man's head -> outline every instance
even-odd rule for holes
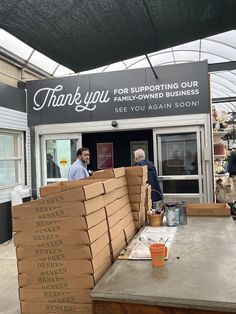
[[[135,161],[137,162],[141,160],[144,160],[145,158],[145,154],[144,150],[140,149],[139,149],[135,151],[134,152]]]
[[[232,150],[235,151],[236,151],[236,145],[235,143],[232,147]]]
[[[90,162],[90,153],[88,148],[83,147],[81,148],[77,151],[77,159],[78,159],[85,163],[85,164],[89,164]]]

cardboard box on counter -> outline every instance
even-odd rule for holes
[[[115,190],[116,188],[116,179],[114,178],[106,178],[94,179],[92,176],[86,179],[80,180],[82,182],[86,181],[87,182],[85,183],[90,182],[90,185],[93,181],[93,183],[98,182],[102,182],[104,188],[104,192],[107,193],[109,193]]]
[[[147,176],[147,172],[148,170],[147,166],[134,166],[132,167],[127,167],[125,168],[125,172],[127,177],[135,177],[140,176],[138,177]]]
[[[106,260],[110,258],[110,249],[108,244],[102,251],[91,260],[64,260],[48,261],[44,261],[24,259],[18,261],[17,264],[18,269],[18,273],[23,273],[30,274],[33,272],[37,272],[60,268],[63,269],[67,269],[70,273],[79,274],[94,274],[103,264]]]
[[[54,182],[56,183],[52,183],[46,186],[44,186],[40,187],[40,196],[43,197],[49,196],[55,194],[60,193],[61,191],[61,182]]]
[[[57,217],[76,216],[82,216],[93,212],[99,209],[104,207],[104,201],[102,195],[96,197],[85,201],[80,201],[76,194],[78,192],[80,193],[81,190],[76,189],[69,191],[65,192],[55,195],[32,201],[19,205],[13,207],[12,212],[13,218],[16,219],[22,217],[27,218],[31,217],[37,219],[45,219]]]
[[[93,275],[95,284],[99,283],[98,282],[107,271],[110,267],[112,263],[111,256],[105,260],[103,264]]]
[[[103,195],[104,205],[106,206],[110,204],[119,198],[119,195],[118,190],[115,190],[113,191]]]
[[[102,170],[94,172],[91,178],[99,179],[106,178],[119,178],[125,176],[125,168],[123,167],[119,167],[121,168],[114,168]]]
[[[110,178],[93,179],[93,177],[90,177],[85,179],[72,181],[62,181],[61,184],[61,192],[64,191],[70,190],[76,188],[85,186],[90,185],[96,183],[102,184],[103,185],[104,193],[108,193],[116,189],[116,181],[114,178],[108,179]]]
[[[131,211],[130,203],[129,198],[127,193],[125,196],[124,194],[124,196],[120,198],[120,202],[121,208],[128,204],[130,208]]]
[[[112,228],[114,226],[121,220],[130,212],[131,212],[130,204],[128,203],[111,216],[107,217],[108,223],[109,228]]]
[[[110,253],[111,255],[110,249],[110,245],[107,245],[107,246],[103,248],[101,252],[92,259],[93,273],[93,274],[97,272],[101,267],[109,261],[110,263]]]
[[[124,197],[122,196],[128,195],[128,190],[127,186],[122,186],[124,187],[121,187],[117,189],[118,197],[119,198]]]
[[[21,308],[22,314],[55,314],[53,313],[64,314],[92,314],[92,305],[90,304],[82,304],[62,303],[56,303],[38,302],[22,301],[21,304]]]
[[[140,220],[145,221],[145,212],[140,212],[142,211],[138,212],[132,211],[133,216],[134,220],[135,221],[139,221]]]
[[[133,240],[135,235],[130,235],[126,240],[127,245]]]
[[[115,190],[116,190],[117,186],[116,179],[109,179],[103,180],[102,178],[102,183],[104,187],[104,190],[106,194],[111,192]]]
[[[131,212],[127,215],[114,226],[113,227],[109,229],[110,237],[111,241],[121,233],[125,228],[127,226],[133,221],[133,217]]]
[[[91,289],[95,286],[94,275],[90,274],[73,274],[69,273],[66,269],[58,269],[54,271],[47,271],[42,274],[38,273],[25,274],[25,273],[19,275],[18,278],[19,283],[19,287],[26,287],[30,286],[31,289],[53,289],[51,290],[58,289],[74,289],[78,290],[83,289]]]
[[[136,229],[134,221],[132,221],[131,223],[124,228],[124,233],[127,245],[128,243],[129,245],[130,239],[131,239],[135,236],[136,232]]]
[[[51,218],[43,220],[41,219],[19,218],[13,220],[13,230],[16,232],[28,230],[26,232],[30,231],[38,233],[51,233],[59,231],[63,232],[69,230],[87,230],[91,228],[102,221],[106,219],[105,207],[98,210],[88,215],[79,217],[60,217],[55,219]]]
[[[104,193],[104,188],[102,182],[93,182],[89,180],[77,180],[75,181],[66,181],[54,183],[40,188],[40,195],[41,197],[45,197],[57,194],[62,192],[69,191],[75,189],[81,189],[81,194],[80,198],[81,201],[95,197]]]
[[[127,180],[125,176],[123,177],[117,178],[116,181],[116,187],[117,189],[127,186]]]
[[[49,234],[33,234],[29,232],[19,232],[14,235],[14,241],[16,246],[25,246],[23,247],[31,246],[35,246],[38,248],[47,248],[60,246],[77,245],[81,245],[83,244],[88,245],[92,243],[99,238],[105,233],[107,232],[108,228],[106,219],[92,228],[88,230],[80,230],[74,231],[60,232]]]
[[[186,212],[188,216],[229,216],[231,215],[231,211],[230,206],[226,203],[212,203],[210,204],[189,204],[188,203]]]
[[[140,194],[144,192],[146,188],[146,185],[136,185],[132,186],[132,185],[128,187],[128,190],[129,194]]]
[[[84,311],[80,312],[76,311],[76,312],[74,311],[70,312],[72,311],[68,312],[70,313],[66,312],[62,311],[64,312],[41,312],[41,314],[79,314],[83,313],[82,314],[86,313],[89,314],[93,312],[88,312]],[[23,314],[30,314],[27,312],[23,312],[22,309],[20,313]],[[90,304],[86,304],[89,305],[92,307],[92,305]],[[37,312],[36,314],[38,314]]]
[[[129,194],[129,197],[130,203],[142,203],[140,202],[144,203],[145,201],[145,193],[140,193],[142,194]]]
[[[21,217],[39,219],[46,220],[44,219],[63,217],[84,216],[96,211],[104,207],[104,203],[103,196],[101,195],[91,199],[83,202],[74,200],[73,198],[70,202],[66,197],[67,202],[63,197],[63,194],[69,192],[65,192],[58,195],[62,195],[57,197],[55,196],[51,196],[52,200],[52,203],[43,203],[42,201],[47,199],[47,198],[36,200],[32,202],[28,202],[18,206],[13,206],[13,218],[16,219]]]
[[[114,260],[115,260],[119,257],[121,252],[126,248],[126,243],[124,242],[121,246],[114,251],[112,255]]]
[[[111,252],[113,253],[114,252],[122,246],[126,246],[126,244],[125,235],[123,231],[121,233],[112,240],[110,244],[111,248]]]
[[[73,229],[78,230],[84,230],[88,229],[87,226],[85,217],[81,216],[77,217],[67,217],[51,218],[43,220],[41,219],[24,218],[22,217],[17,219],[13,219],[13,228],[14,232],[27,231],[27,232],[36,233],[41,233],[39,232],[48,233],[58,231],[69,230]]]
[[[99,238],[89,245],[84,245],[70,246],[72,245],[64,246],[59,246],[48,248],[38,248],[34,246],[28,247],[22,247],[20,246],[16,248],[16,254],[18,260],[23,259],[36,259],[40,260],[44,259],[49,260],[56,260],[56,258],[65,259],[91,259],[95,257],[98,253],[102,251],[105,246],[109,244],[109,240],[108,231]]]
[[[61,256],[62,259],[91,259],[92,257],[91,251],[89,245],[76,245],[74,246],[60,246],[49,248],[38,248],[34,246],[26,247],[24,247],[20,246],[16,247],[16,255],[18,260],[25,259],[35,259],[40,260],[44,259],[51,260],[58,258]],[[98,241],[98,240],[94,242],[94,243]]]
[[[136,212],[142,211],[144,212],[145,211],[144,206],[145,206],[145,202],[143,200],[142,202],[134,203],[130,202],[132,203],[130,203],[132,211],[138,211]]]
[[[149,201],[146,205],[145,203],[145,208],[146,206],[145,211],[151,210],[149,209],[152,209],[152,201]]]
[[[121,203],[120,199],[116,199],[115,201],[111,203],[106,206],[105,205],[105,209],[107,217],[111,216],[117,212],[121,207]]]
[[[133,220],[133,217],[132,212],[129,212],[123,219],[124,224],[124,228],[123,228],[124,230],[126,226],[127,227]]]
[[[111,241],[115,238],[123,231],[125,227],[125,223],[123,219],[116,224],[116,225],[109,229],[109,232]]]
[[[94,257],[98,255],[98,253],[102,251],[104,247],[105,247],[109,244],[110,240],[109,235],[107,230],[105,234],[104,234],[91,244],[90,247],[92,257]]]
[[[136,177],[127,177],[127,181],[128,187],[130,186],[134,186],[141,185],[139,186],[145,185],[148,179],[147,176],[138,177],[138,176]]]
[[[66,269],[71,272],[69,273],[78,274],[92,274],[94,273],[92,265],[91,260],[74,260],[52,261],[45,261],[47,262],[34,260],[35,261],[25,259],[17,261],[18,273],[21,274],[21,273],[30,274],[34,272],[38,273],[41,272],[49,270],[59,269]]]
[[[53,289],[55,290],[49,289],[33,289],[30,287],[19,288],[19,297],[21,301],[45,302],[54,303],[92,303],[92,298],[91,300],[90,294],[91,290],[89,289],[83,289],[79,290],[75,289]]]
[[[145,217],[139,217],[141,218],[137,221],[134,221],[137,231],[138,230],[142,227],[143,227],[143,226],[145,223]]]

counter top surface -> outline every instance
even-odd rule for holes
[[[183,226],[179,226],[170,252],[169,258],[164,267],[160,268],[153,268],[150,261],[124,260],[117,260],[108,271],[96,286],[91,294],[93,300],[117,302],[139,303],[143,304],[201,309],[222,310],[229,312],[236,312],[236,227],[231,217],[188,217],[188,225]],[[179,255],[179,259],[175,258]]]

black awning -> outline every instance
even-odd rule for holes
[[[233,29],[236,25],[236,0],[230,0],[97,0],[0,0],[0,26],[32,47],[65,66],[77,72],[94,68],[173,46]]]

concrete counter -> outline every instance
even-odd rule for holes
[[[150,261],[139,261],[117,260],[94,289],[92,293],[92,300],[97,301],[152,305],[159,307],[169,307],[207,310],[223,312],[236,312],[236,227],[231,217],[194,217],[188,219],[188,225],[184,226],[179,226],[173,243],[171,249],[169,259],[163,268],[153,268]],[[179,259],[175,258],[179,255]]]

